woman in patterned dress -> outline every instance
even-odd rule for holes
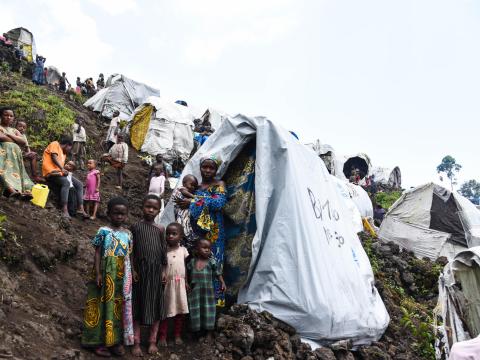
[[[212,255],[216,261],[218,267],[221,273],[223,271],[225,240],[224,220],[222,210],[226,203],[225,183],[221,180],[215,178],[221,161],[214,155],[201,159],[200,164],[200,169],[202,181],[195,193],[194,199],[179,199],[175,201],[180,208],[189,208],[190,212],[192,229],[197,237],[206,239],[210,241]],[[225,295],[221,288],[221,284],[216,278],[214,284],[217,306],[222,307],[225,305]]]
[[[129,230],[123,227],[128,215],[128,201],[123,198],[114,198],[109,201],[107,208],[110,221],[110,226],[101,227],[92,241],[92,244],[95,248],[94,269],[87,285],[88,292],[84,315],[84,326],[81,343],[86,347],[94,347],[96,356],[109,357],[112,353],[121,356],[126,353],[123,345],[133,345],[133,326],[131,296],[132,278],[129,256],[132,250],[132,236]]]
[[[31,190],[33,183],[30,179],[24,167],[22,151],[20,147],[26,144],[24,139],[20,133],[16,129],[12,127],[14,120],[14,113],[12,109],[3,107],[0,111],[1,120],[0,125],[0,186],[2,193],[8,196],[19,196],[23,199],[31,199]]]

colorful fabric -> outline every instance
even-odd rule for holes
[[[217,169],[222,163],[222,161],[220,157],[216,155],[212,154],[201,158],[200,163],[201,165],[204,161],[209,160],[210,160],[214,162],[217,166]]]
[[[55,141],[50,143],[44,151],[43,155],[42,164],[42,172],[43,176],[47,176],[54,171],[60,172],[62,170],[53,163],[51,155],[56,153],[57,157],[57,160],[62,167],[65,165],[66,155],[63,151],[59,142]]]
[[[215,293],[213,283],[214,277],[221,275],[221,270],[214,259],[210,258],[204,268],[200,270],[198,270],[196,265],[198,260],[194,257],[187,265],[191,290],[189,298],[190,323],[192,331],[198,331],[202,329],[207,330],[213,330],[215,325],[216,307]]]
[[[97,188],[98,182],[97,177],[100,173],[100,171],[96,169],[94,169],[89,171],[86,178],[85,187],[84,200],[91,201],[100,202],[100,194],[98,190],[97,192]]]
[[[123,327],[124,345],[133,345],[134,343],[133,313],[132,308],[132,284],[133,286],[132,277],[132,270],[131,266],[130,257],[126,255],[124,263],[124,272],[125,274],[123,284]]]
[[[224,267],[225,281],[227,285],[227,291],[226,296],[229,301],[235,303],[239,291],[247,279],[251,261],[252,253],[252,244],[253,238],[256,232],[255,201],[255,167],[256,151],[255,142],[249,142],[244,148],[234,161],[229,167],[227,172],[223,178],[226,183],[227,189],[227,202],[224,208],[225,232],[225,262]]]
[[[195,197],[190,206],[190,213],[192,229],[196,236],[205,238],[211,242],[212,255],[215,259],[220,269],[223,270],[224,254],[224,242],[225,238],[224,225],[222,210],[226,203],[226,197],[225,190],[222,186],[214,185],[204,189],[200,189],[195,192]],[[215,278],[215,297],[217,300],[217,306],[224,306],[225,302],[225,295],[220,289],[221,283]]]
[[[133,251],[134,265],[138,275],[139,279],[134,285],[133,292],[133,297],[134,319],[144,325],[150,325],[165,318],[164,288],[161,281],[163,271],[167,264],[167,247],[163,230],[159,226],[141,221],[133,225],[131,229],[133,236],[134,247]]]
[[[84,327],[81,341],[83,346],[99,346],[103,345],[109,347],[120,343],[126,340],[129,344],[132,339],[133,333],[130,328],[134,321],[129,317],[128,305],[131,298],[131,276],[128,257],[131,251],[132,238],[129,230],[114,230],[107,227],[101,227],[91,243],[96,247],[101,247],[102,251],[101,269],[102,273],[102,287],[97,287],[95,269],[93,268],[87,284],[87,299],[84,314]]]
[[[174,213],[176,222],[182,225],[184,232],[184,237],[181,244],[183,246],[191,253],[193,252],[195,246],[195,242],[196,238],[192,228],[190,217],[190,209],[183,209],[176,205],[175,200],[178,199],[183,199],[185,198],[181,192],[177,188],[172,195],[172,200],[174,204]]]
[[[179,314],[185,314],[189,313],[188,306],[185,277],[186,273],[185,266],[185,261],[189,254],[186,248],[181,246],[176,249],[169,249],[167,253],[168,264],[165,272],[166,278],[165,291],[165,305],[166,311],[165,315],[167,318],[175,316]]]
[[[6,189],[15,190],[22,193],[30,192],[33,185],[24,166],[23,160],[22,149],[15,142],[0,142],[0,188],[2,192]],[[0,133],[17,135],[21,134],[16,129],[0,126]]]
[[[152,105],[142,105],[142,108],[135,113],[130,130],[131,143],[134,148],[139,151],[144,143],[149,128],[150,122],[154,109]]]

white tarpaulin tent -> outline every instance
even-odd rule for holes
[[[378,235],[382,240],[395,242],[403,248],[413,251],[417,257],[427,257],[434,260],[441,256],[451,259],[460,251],[473,246],[480,245],[480,213],[471,202],[456,192],[451,192],[436,184],[430,183],[407,191],[394,203],[386,215],[381,225]]]
[[[199,166],[200,159],[207,154],[219,155],[224,160],[219,169],[219,177],[223,175],[246,144],[253,140],[256,144],[255,179],[255,208],[256,230],[251,249],[252,256],[247,278],[238,295],[238,302],[247,304],[255,310],[266,310],[295,328],[302,337],[315,341],[326,342],[342,339],[352,339],[355,344],[365,344],[380,338],[389,323],[389,317],[384,305],[374,285],[374,278],[368,258],[358,238],[345,201],[322,162],[315,153],[300,143],[287,131],[263,117],[250,118],[238,114],[233,118],[227,119],[188,162],[182,175],[193,174],[200,179]],[[173,204],[169,202],[162,217],[162,224],[173,220]]]
[[[93,111],[100,112],[103,117],[112,118],[113,112],[117,109],[123,118],[130,116],[138,106],[144,102],[149,96],[160,96],[160,91],[142,83],[137,82],[119,74],[114,74],[109,77],[106,83],[106,88],[102,89],[84,103],[84,106],[92,109]]]
[[[49,85],[58,85],[62,76],[60,72],[57,68],[53,66],[49,66],[47,69],[47,73],[46,80]]]
[[[438,355],[445,354],[448,358],[448,354],[453,344],[471,339],[477,337],[480,333],[480,247],[473,247],[456,255],[454,259],[445,266],[444,270],[439,279],[439,295],[437,305],[434,312],[439,323],[436,328],[437,332],[436,349]],[[477,340],[477,346],[480,354],[480,345]]]
[[[381,184],[389,186],[397,189],[401,188],[401,172],[398,166],[393,169],[393,170],[388,168],[380,167],[376,167],[372,169],[371,173],[374,177],[375,182]]]
[[[188,107],[157,97],[150,97],[134,111],[131,120],[131,124],[130,133],[133,146],[139,150],[153,155],[162,154],[168,160],[175,158],[179,158],[185,163],[188,159],[194,146],[193,139],[193,123],[194,117]]]

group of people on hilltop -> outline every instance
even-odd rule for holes
[[[175,221],[165,228],[156,222],[161,209],[161,198],[152,191],[143,200],[143,218],[128,228],[126,226],[129,208],[127,200],[120,198],[109,200],[107,212],[111,225],[101,227],[91,242],[95,249],[92,275],[89,279],[82,338],[82,345],[91,348],[98,356],[125,355],[125,345],[132,346],[132,356],[143,356],[140,340],[140,325],[149,326],[147,353],[155,354],[160,346],[167,346],[168,323],[173,322],[174,344],[182,345],[182,334],[187,317],[190,331],[199,335],[206,331],[206,341],[211,341],[216,315],[216,306],[224,306],[225,283],[222,276],[224,256],[224,239],[225,235],[222,210],[226,203],[225,182],[215,179],[221,162],[214,155],[200,160],[201,183],[191,174],[184,176],[182,184],[172,196],[175,206]],[[166,177],[162,160],[154,164],[154,177]]]
[[[92,78],[87,78],[83,83],[80,78],[81,77],[77,77],[76,82],[76,87],[75,91],[79,94],[82,94],[89,97],[93,96],[99,90],[104,88],[105,87],[105,83],[104,74],[100,73],[96,83],[96,88]]]

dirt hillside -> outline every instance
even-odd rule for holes
[[[97,221],[64,220],[52,202],[44,209],[22,202],[0,199],[0,358],[33,359],[89,359],[95,357],[88,351],[81,349],[79,338],[82,328],[82,313],[86,293],[85,278],[93,263],[93,248],[88,244],[98,228],[105,223],[103,207],[111,197],[119,195],[127,197],[131,205],[130,222],[136,221],[140,215],[140,203],[145,192],[147,171],[134,150],[130,148],[129,163],[126,168],[125,188],[121,191],[114,188],[114,174],[110,169],[102,179],[102,207]],[[365,235],[362,239],[376,275],[378,288],[392,318],[390,326],[382,339],[370,347],[351,352],[348,345],[314,351],[301,344],[293,329],[275,320],[268,314],[256,314],[243,307],[235,307],[221,317],[214,346],[207,346],[187,336],[186,346],[170,347],[157,355],[145,358],[187,359],[308,359],[433,359],[431,316],[436,297],[436,279],[441,265],[416,259],[410,253],[402,252],[394,245],[384,245]],[[78,100],[45,88],[38,90],[27,80],[16,74],[9,73],[0,75],[0,104],[15,103],[18,112],[33,124],[31,132],[47,126],[52,128],[46,139],[38,138],[36,143],[46,143],[62,132],[77,113],[86,118],[86,128],[89,139],[87,152],[91,158],[98,158],[103,151],[101,145],[107,129],[94,113],[82,107]],[[59,119],[57,110],[59,105],[65,118]],[[21,99],[32,93],[32,101],[26,102]],[[78,171],[77,175],[82,181],[86,174]]]

